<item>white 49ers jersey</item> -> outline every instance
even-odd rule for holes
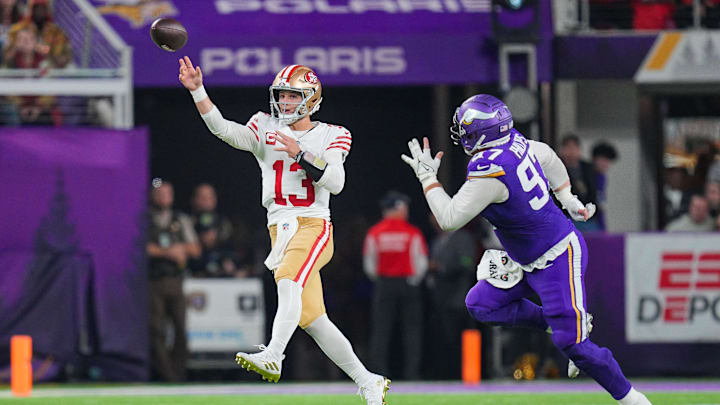
[[[283,217],[296,216],[330,219],[329,201],[330,193],[327,189],[316,184],[299,164],[289,157],[286,152],[273,150],[280,146],[275,139],[275,134],[279,131],[296,139],[301,149],[326,160],[329,154],[340,155],[343,162],[349,152],[352,142],[350,132],[343,127],[314,121],[315,127],[304,133],[292,131],[287,125],[281,124],[264,112],[259,112],[250,118],[246,126],[256,135],[257,145],[252,151],[260,167],[262,174],[262,205],[268,210],[268,225],[277,224]]]

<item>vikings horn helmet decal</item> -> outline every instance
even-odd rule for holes
[[[291,124],[306,116],[314,113],[319,110],[320,104],[322,100],[322,86],[316,74],[308,67],[301,65],[290,65],[280,70],[276,76],[270,88],[270,106],[271,116],[277,119],[284,124]],[[280,107],[279,96],[280,91],[289,91],[299,93],[302,99],[292,113],[283,113]]]
[[[490,95],[480,94],[471,97],[464,101],[456,110],[453,116],[453,124],[450,128],[450,136],[454,144],[461,145],[466,153],[471,156],[479,150],[507,142],[513,125],[512,116],[507,106],[500,100]]]

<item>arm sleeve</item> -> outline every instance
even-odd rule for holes
[[[410,250],[411,264],[413,268],[413,275],[411,276],[409,281],[411,285],[419,285],[422,280],[425,276],[427,272],[429,263],[426,243],[422,234],[419,233],[414,235],[410,245]]]
[[[256,129],[251,126],[246,126],[233,121],[227,120],[223,117],[217,106],[213,106],[212,110],[205,114],[200,114],[209,130],[220,139],[237,149],[243,150],[255,153],[261,143]]]
[[[509,196],[508,188],[500,180],[493,178],[479,178],[466,181],[457,193],[451,199],[441,186],[434,188],[427,192],[426,199],[441,229],[446,230],[453,230],[461,228],[491,204],[505,201]]]
[[[368,234],[365,239],[363,253],[363,267],[366,274],[371,280],[377,279],[377,247],[374,239],[372,235]]]
[[[339,194],[344,187],[345,179],[344,162],[346,154],[338,149],[329,149],[322,155],[327,164],[325,168],[322,176],[316,183],[317,185],[326,189],[334,195]]]
[[[569,176],[566,168],[561,160],[548,144],[530,140],[531,149],[537,158],[542,168],[545,175],[548,180],[553,191],[562,186],[569,181]]]

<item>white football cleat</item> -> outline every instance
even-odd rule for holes
[[[568,361],[568,368],[567,373],[569,378],[575,378],[580,374],[580,370],[570,358]],[[593,318],[592,314],[588,313],[587,316],[587,320],[586,324],[587,330],[589,335],[593,328],[593,323],[592,325]]]
[[[242,352],[238,352],[235,359],[238,364],[249,371],[255,372],[261,375],[264,380],[277,383],[281,376],[282,364],[282,360],[286,357],[283,355],[277,355],[269,351],[265,345],[257,345],[261,352],[250,354]]]
[[[373,373],[373,378],[364,384],[360,385],[358,392],[359,395],[367,401],[367,405],[386,405],[385,398],[390,386],[391,380],[385,377]]]
[[[623,405],[652,405],[651,403],[643,393],[637,391],[632,387],[626,396],[618,401],[618,404]]]

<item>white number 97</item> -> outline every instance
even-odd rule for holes
[[[517,175],[524,192],[529,192],[538,186],[543,194],[540,198],[536,196],[529,200],[529,204],[533,210],[540,210],[549,200],[548,187],[546,183],[537,171],[532,162],[536,160],[530,151],[521,163],[517,167]]]

